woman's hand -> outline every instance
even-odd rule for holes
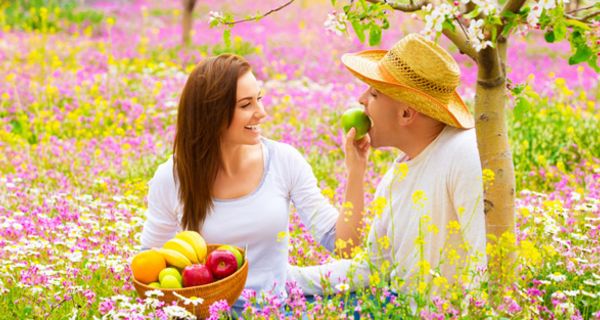
[[[351,128],[346,135],[344,141],[345,162],[346,168],[349,174],[364,174],[366,170],[370,146],[370,138],[368,134],[361,139],[357,141],[354,140],[356,133],[356,128]]]

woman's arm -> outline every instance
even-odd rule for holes
[[[340,251],[344,257],[349,257],[353,247],[360,245],[362,238],[360,227],[364,214],[364,179],[369,151],[370,145],[369,137],[367,136],[358,141],[354,141],[355,134],[355,130],[353,127],[345,137],[344,149],[345,153],[345,161],[347,172],[347,182],[345,192],[344,202],[341,213],[338,217],[336,224],[336,239],[344,241],[348,244]]]
[[[172,162],[170,161],[158,167],[154,176],[149,183],[149,188],[147,200],[148,202],[148,207],[146,211],[146,220],[144,224],[141,236],[141,246],[144,248],[161,247],[167,241],[176,235],[178,225],[177,216],[175,211],[177,204],[177,193],[172,172]]]

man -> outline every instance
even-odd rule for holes
[[[288,281],[296,281],[306,294],[323,294],[321,279],[328,276],[332,288],[344,284],[354,288],[368,286],[379,278],[389,282],[395,291],[424,291],[432,276],[442,280],[435,283],[450,283],[473,284],[476,280],[474,274],[478,266],[486,265],[482,172],[478,152],[473,117],[456,91],[460,77],[459,67],[451,56],[439,46],[417,34],[410,34],[402,39],[389,50],[373,50],[343,55],[342,62],[354,75],[370,87],[358,99],[373,122],[368,134],[372,148],[393,147],[402,151],[379,184],[374,198],[385,202],[375,214],[367,240],[365,259],[337,260],[324,265],[305,267],[289,266]]]

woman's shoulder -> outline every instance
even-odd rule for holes
[[[299,151],[293,146],[289,144],[283,142],[265,138],[263,138],[264,143],[268,148],[270,152],[270,155],[276,159],[281,160],[296,160],[303,157]]]
[[[160,164],[156,170],[150,182],[151,183],[158,183],[166,185],[175,185],[175,181],[173,169],[173,157],[169,156],[167,160]]]

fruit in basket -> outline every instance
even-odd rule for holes
[[[232,252],[225,250],[219,250],[217,249],[208,254],[206,264],[216,279],[221,279],[226,277],[234,273],[237,269],[238,264],[237,260],[235,256]]]
[[[182,275],[183,283],[183,287],[187,287],[201,285],[210,283],[214,281],[214,278],[211,272],[206,265],[202,264],[193,264],[183,269]]]
[[[150,287],[155,288],[159,289],[157,288],[161,288],[161,286],[159,282],[153,282],[147,285]]]
[[[175,276],[171,275],[165,275],[160,283],[161,287],[162,288],[166,288],[171,289],[182,288],[182,284],[181,283]]]
[[[167,275],[171,275],[177,278],[179,282],[182,282],[182,276],[179,271],[175,268],[171,267],[170,267],[163,269],[159,274],[159,281],[162,281],[163,277]]]
[[[163,248],[174,250],[182,254],[187,258],[193,263],[199,263],[196,253],[194,249],[190,244],[185,241],[181,239],[176,238],[172,238],[166,242],[163,246]]]
[[[197,232],[189,230],[183,231],[178,233],[175,238],[184,240],[185,241],[192,246],[194,250],[199,261],[202,262],[205,260],[207,253],[207,245],[205,241],[201,235]]]
[[[189,265],[193,264],[192,263],[186,256],[179,252],[171,249],[164,248],[160,248],[158,249],[154,249],[156,250],[161,254],[169,265],[182,269]]]
[[[131,268],[134,278],[139,281],[145,284],[158,281],[160,271],[166,267],[166,262],[164,257],[160,253],[155,250],[147,250],[139,253],[134,256],[131,263]]]
[[[235,255],[237,262],[238,266],[238,269],[242,266],[243,262],[243,256],[241,252],[235,247],[231,245],[222,245],[218,247],[217,250],[226,250],[231,252]]]

